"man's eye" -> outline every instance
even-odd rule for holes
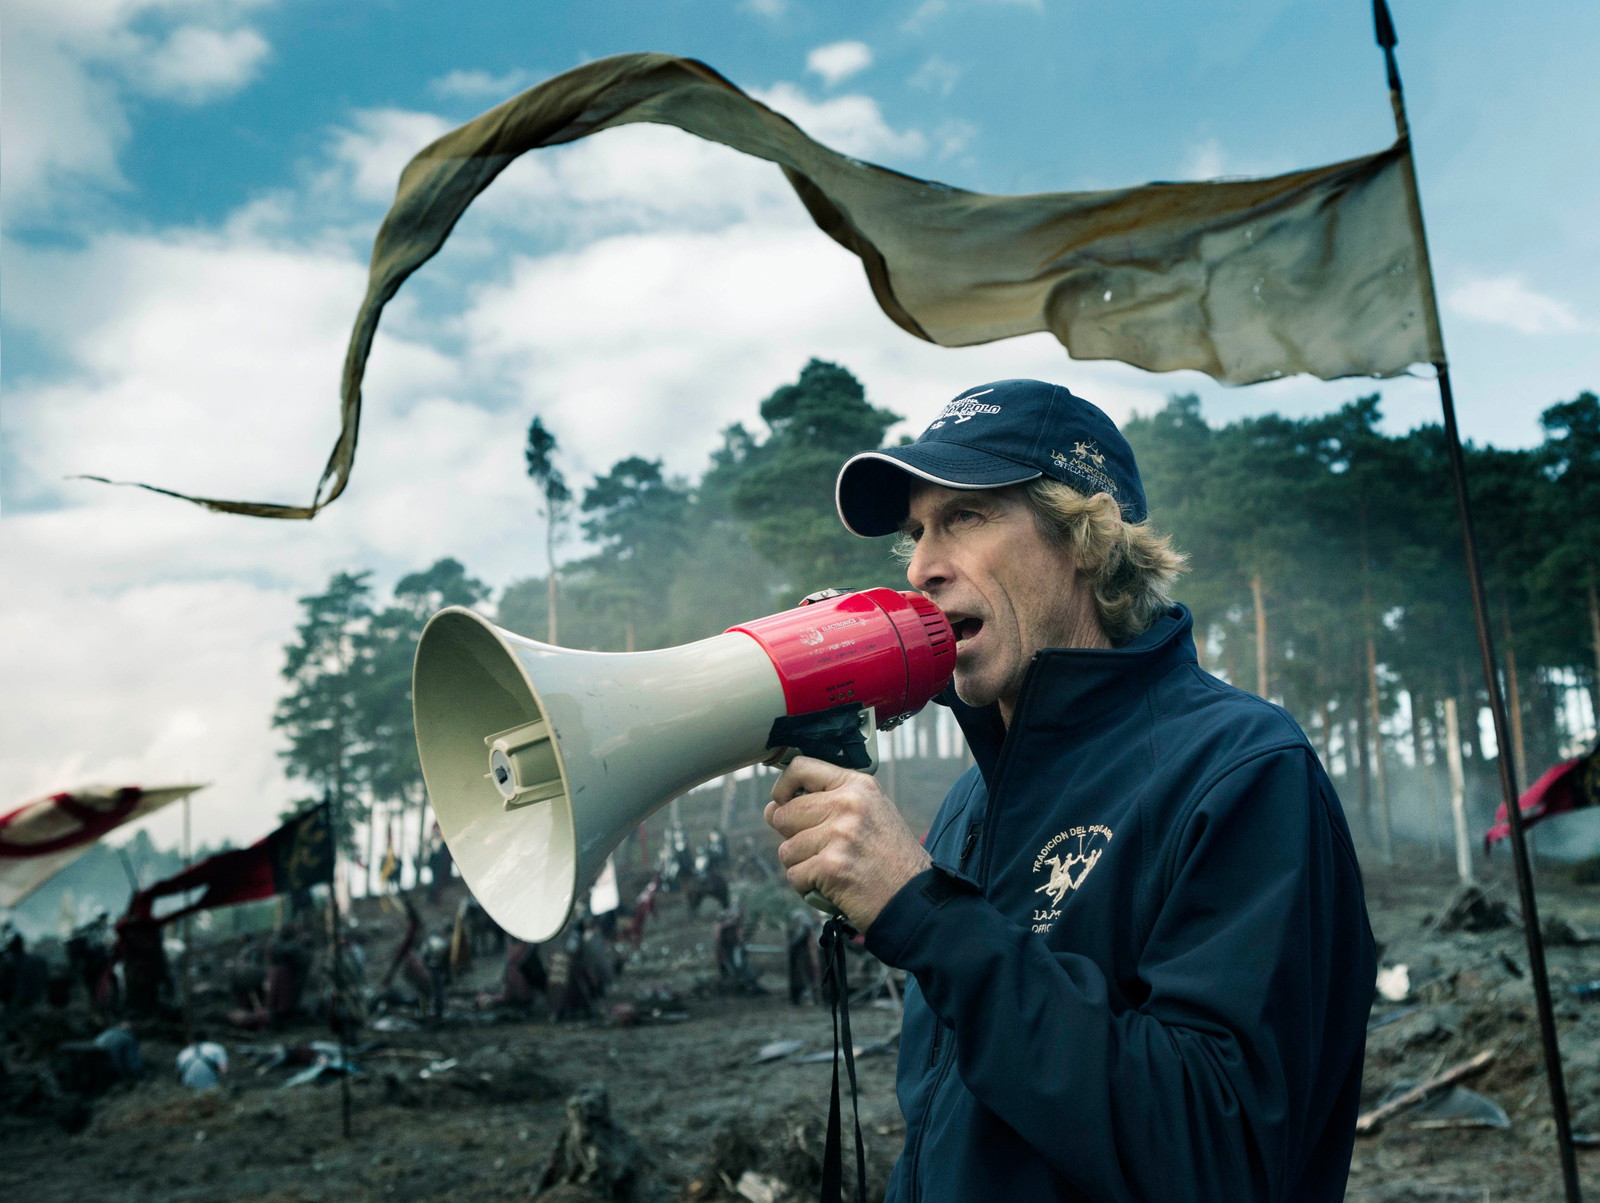
[[[957,524],[964,523],[968,523],[979,520],[980,516],[977,512],[968,510],[957,510],[952,513],[952,522]]]

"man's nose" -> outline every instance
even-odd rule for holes
[[[915,590],[926,593],[947,579],[947,572],[932,540],[926,537],[915,545],[912,555],[907,564],[906,578]]]

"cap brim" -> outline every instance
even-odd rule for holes
[[[860,453],[850,459],[841,470],[836,482],[836,504],[842,523],[853,533],[863,537],[874,537],[896,532],[908,514],[911,482],[915,478],[953,489],[968,490],[999,488],[1038,478],[1044,473],[1003,457],[956,444],[920,443],[885,450]]]

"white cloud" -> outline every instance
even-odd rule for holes
[[[1474,280],[1455,288],[1448,294],[1447,305],[1454,313],[1485,323],[1503,326],[1528,335],[1575,332],[1588,328],[1563,302],[1534,292],[1517,274],[1496,277]]]
[[[550,148],[523,156],[476,203],[478,221],[467,233],[488,223],[556,234],[564,241],[588,239],[610,231],[652,228],[665,224],[717,229],[731,221],[760,214],[803,216],[789,186],[776,166],[668,127],[636,125],[605,131],[575,146]]]
[[[329,149],[338,178],[322,177],[322,186],[332,189],[336,196],[353,196],[356,200],[386,204],[393,200],[399,176],[406,163],[426,146],[453,128],[455,123],[437,115],[396,109],[360,110],[352,115],[351,125],[333,132]]]
[[[877,156],[914,158],[926,153],[926,138],[917,130],[895,131],[887,124],[876,101],[865,95],[842,96],[818,102],[811,100],[792,84],[779,83],[766,91],[752,90],[751,94],[792,120],[812,138],[840,152],[861,158]]]
[[[269,51],[266,41],[245,20],[250,12],[271,0],[106,0],[65,4],[58,0],[12,0],[5,13],[5,65],[0,77],[0,107],[4,128],[0,144],[0,183],[8,222],[73,203],[84,185],[113,190],[123,185],[117,160],[130,132],[124,101],[128,92],[156,93],[192,103],[221,96],[247,83]],[[139,32],[154,22],[162,27],[160,35]]]
[[[978,127],[972,123],[958,119],[952,119],[941,123],[934,131],[935,155],[941,160],[950,159],[960,154],[970,146],[978,133]]]
[[[949,0],[924,0],[902,24],[903,31],[911,33],[919,33],[929,24],[941,18],[950,8]]]
[[[1205,180],[1213,180],[1222,177],[1225,173],[1223,152],[1220,142],[1215,138],[1209,138],[1201,142],[1190,146],[1182,174],[1184,179]]]
[[[174,30],[149,53],[143,67],[135,77],[136,85],[154,94],[171,97],[189,103],[198,103],[231,93],[252,80],[269,52],[267,41],[253,29],[221,30],[196,26],[185,26]]]
[[[942,96],[950,96],[964,72],[963,68],[935,54],[928,57],[908,79],[907,83],[914,88],[935,93]]]
[[[924,0],[901,25],[904,32],[919,33],[928,25],[938,20],[956,8],[970,9],[979,6],[1026,8],[1042,13],[1044,9],[1043,0],[955,0]]]
[[[806,62],[807,70],[820,76],[827,86],[832,87],[870,66],[874,60],[871,51],[866,44],[859,41],[843,41],[819,47],[809,52]]]
[[[442,98],[479,100],[497,103],[520,92],[543,77],[532,70],[512,70],[499,75],[477,69],[458,69],[429,82],[428,88],[431,93]]]
[[[1260,178],[1288,172],[1305,164],[1241,157],[1223,146],[1222,142],[1215,137],[1207,137],[1188,145],[1184,162],[1178,178],[1188,180],[1206,181],[1222,179]]]

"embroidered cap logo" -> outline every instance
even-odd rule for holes
[[[976,399],[994,391],[991,388],[986,390],[953,400],[946,404],[934,422],[929,425],[928,430],[938,429],[951,419],[957,424],[965,422],[980,414],[996,414],[1001,412],[1001,406],[989,403],[981,403]]]

